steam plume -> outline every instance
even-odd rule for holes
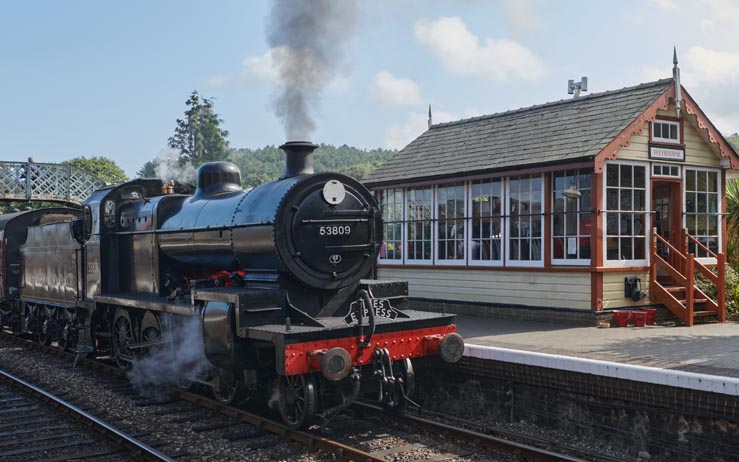
[[[350,36],[354,28],[357,8],[355,0],[315,0],[311,1],[295,0],[274,0],[267,31],[267,42],[274,51],[273,56],[281,87],[273,102],[275,114],[282,120],[287,140],[308,140],[310,134],[315,128],[315,123],[310,113],[322,91],[334,76],[342,59],[342,46]]]
[[[169,317],[165,315],[161,320],[164,327],[162,335],[163,345],[152,347],[148,354],[135,358],[128,374],[129,381],[137,388],[146,390],[153,385],[160,385],[164,384],[179,385],[184,381],[191,381],[195,379],[209,367],[209,363],[203,352],[202,326],[199,317],[195,316],[183,319]]]
[[[191,163],[186,163],[182,166],[178,159],[178,152],[170,148],[165,148],[158,153],[154,162],[155,166],[155,173],[157,177],[166,180],[175,180],[181,183],[190,184],[195,184],[196,170]]]

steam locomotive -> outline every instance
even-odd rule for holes
[[[277,397],[279,411],[285,423],[297,429],[319,419],[329,420],[359,396],[371,396],[388,409],[401,408],[412,399],[414,376],[411,358],[437,354],[450,363],[461,358],[465,343],[457,333],[453,315],[408,310],[406,281],[371,280],[382,239],[381,215],[375,197],[355,179],[336,173],[313,173],[312,154],[317,145],[307,142],[289,142],[280,147],[286,152],[285,176],[247,191],[242,190],[239,170],[227,161],[204,164],[197,173],[197,187],[158,179],[138,179],[95,191],[84,203],[81,211],[69,208],[40,209],[0,216],[0,323],[16,333],[33,336],[39,342],[82,353],[108,354],[124,369],[154,351],[167,351],[174,360],[185,350],[166,334],[189,320],[198,320],[197,334],[186,340],[207,358],[207,367],[194,377],[182,373],[182,384],[198,382],[209,387],[220,402],[234,404],[269,393]]]

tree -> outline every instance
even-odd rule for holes
[[[157,166],[157,160],[148,161],[138,170],[136,174],[138,178],[157,178],[156,170]]]
[[[179,151],[179,159],[181,163],[192,163],[195,167],[207,162],[224,160],[228,159],[228,152],[229,144],[226,137],[230,133],[219,126],[224,121],[213,111],[213,98],[200,98],[198,92],[194,90],[186,102],[187,108],[184,119],[177,119],[177,127],[173,136],[168,139],[168,146]]]
[[[123,170],[112,160],[102,156],[96,156],[88,158],[81,156],[63,162],[63,163],[77,167],[87,171],[95,175],[109,184],[115,184],[128,181],[128,178]]]
[[[739,153],[739,133],[735,133],[725,138],[727,139],[727,140],[732,146],[737,153]]]

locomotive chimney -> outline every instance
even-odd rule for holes
[[[283,178],[287,178],[299,175],[310,174],[314,173],[313,164],[313,152],[318,146],[308,141],[290,141],[278,147],[286,153],[286,169]]]

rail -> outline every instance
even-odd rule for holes
[[[217,401],[171,386],[163,387],[167,393],[178,398],[198,405],[210,410],[255,426],[262,430],[279,435],[287,439],[292,440],[310,448],[326,450],[334,454],[340,459],[359,462],[387,462],[386,459],[336,441],[303,431],[293,429],[279,422],[233,407],[225,405]],[[7,339],[25,347],[37,350],[72,361],[122,377],[126,377],[126,371],[95,360],[87,359],[78,360],[75,354],[70,353],[49,347],[2,332],[1,335]]]
[[[0,161],[0,200],[15,201],[45,201],[80,204],[95,190],[105,186],[105,182],[91,173],[71,165],[29,162]]]
[[[402,422],[431,433],[444,435],[472,443],[476,445],[501,452],[515,454],[519,460],[549,462],[587,462],[580,458],[497,437],[486,434],[453,426],[407,414],[395,414],[390,415],[389,419]],[[355,403],[353,407],[363,412],[385,417],[389,415],[379,407],[365,403]]]
[[[0,369],[0,380],[11,384],[20,389],[49,403],[54,407],[63,411],[79,420],[83,420],[116,444],[127,449],[139,459],[146,461],[165,462],[172,462],[174,460],[147,445],[135,439],[79,408],[28,382],[14,375]]]

